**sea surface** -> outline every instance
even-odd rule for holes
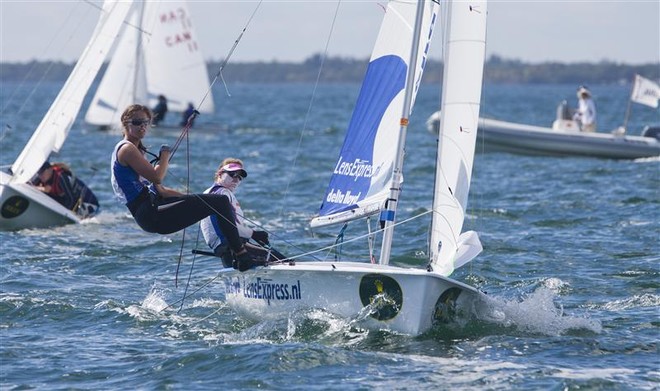
[[[487,292],[494,316],[466,318],[416,337],[364,328],[358,319],[343,319],[321,311],[293,314],[290,318],[254,323],[240,317],[225,304],[219,259],[191,255],[192,248],[205,249],[196,225],[183,232],[164,236],[142,232],[112,194],[109,178],[110,153],[121,135],[88,128],[78,119],[61,153],[51,161],[66,161],[99,197],[103,213],[83,224],[0,233],[0,389],[227,390],[655,390],[660,389],[660,162],[656,159],[621,161],[590,158],[532,157],[482,152],[484,146],[478,141],[466,228],[479,231],[484,253],[451,276]],[[243,159],[250,173],[237,192],[248,218],[270,232],[273,245],[289,255],[333,245],[340,227],[310,230],[308,223],[319,209],[360,85],[261,85],[228,83],[229,97],[222,85],[214,86],[217,114],[202,116],[178,151],[166,181],[169,186],[201,192],[212,183],[215,168],[227,155]],[[439,86],[423,85],[409,127],[399,220],[412,219],[396,229],[392,264],[411,267],[425,264],[436,138],[425,127],[425,119],[438,108]],[[18,82],[1,84],[1,165],[11,165],[59,91],[60,83],[27,84]],[[575,106],[575,85],[486,85],[481,113],[498,119],[549,126],[562,99]],[[630,86],[593,86],[600,130],[607,131],[621,125],[625,115]],[[658,111],[634,104],[628,128],[637,135],[644,125],[660,123]],[[365,258],[368,247],[365,240],[342,245],[341,259]],[[178,134],[153,130],[145,142],[156,152],[162,143],[173,144]],[[346,233],[346,240],[364,233],[365,222],[353,222]]]

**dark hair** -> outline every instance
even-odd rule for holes
[[[39,172],[41,172],[51,167],[51,164],[47,161],[43,163],[39,170]]]

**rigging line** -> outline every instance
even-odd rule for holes
[[[35,85],[21,104],[18,110],[13,114],[17,115],[22,113],[28,102],[32,101],[32,97],[37,90],[43,83],[46,77],[55,65],[55,61],[50,61],[46,68],[43,72]],[[38,62],[33,62],[28,71],[23,78],[18,86],[7,100],[5,105],[0,112],[0,116],[3,116],[8,109],[15,96],[27,82],[31,74],[35,72],[38,66]],[[55,41],[63,32],[65,26],[71,25],[71,20],[74,16],[75,8],[73,8],[68,14],[65,21],[55,33],[42,52],[47,54],[54,45]],[[81,26],[82,25],[73,23],[77,26],[62,45],[60,49],[67,47],[71,43],[74,36]],[[99,6],[93,5],[97,8]]]
[[[183,294],[180,307],[178,311],[180,313],[183,308],[184,302],[191,280],[196,258],[196,254],[194,253],[193,252],[193,257],[191,263],[189,274],[185,288]],[[198,225],[198,229],[197,233],[196,244],[199,240],[199,237],[201,229],[201,225],[199,223]],[[179,265],[181,261],[181,255],[179,259]],[[182,248],[183,250],[183,246],[182,244]],[[178,271],[178,267],[177,265],[177,269]]]
[[[208,286],[215,281],[221,276],[221,273],[217,273],[214,277],[210,278],[209,280],[202,284],[189,294],[171,303],[167,304],[167,305],[163,310],[174,307],[174,305],[181,302],[185,299],[189,298]]]
[[[305,253],[300,254],[293,256],[288,256],[287,259],[293,260],[325,251],[329,251],[328,252],[338,245],[334,244],[316,250]],[[375,235],[383,232],[386,229],[382,228],[372,232],[358,236],[351,239],[345,240],[342,244],[350,243],[356,241],[361,240],[371,235]],[[396,222],[390,227],[396,227],[399,225],[412,221],[425,215],[433,213],[433,210],[427,211],[398,222]]]
[[[179,136],[172,147],[170,155],[168,161],[171,161],[172,158],[178,149],[180,145],[184,138],[188,138],[190,128],[192,127],[192,123],[191,119],[195,119],[193,118],[196,117],[195,112],[199,111],[195,110],[184,127],[183,127],[181,132]]]
[[[186,229],[185,227],[182,231],[182,237],[179,255],[175,272],[175,288],[178,288],[178,276],[181,263],[183,256],[183,252],[185,240],[185,235]],[[194,262],[194,255],[193,257],[193,264]]]
[[[223,69],[225,68],[243,36],[263,1],[261,0],[257,5],[233,45],[228,54],[223,61],[218,71],[198,104],[197,108],[189,118],[180,135],[174,145],[170,156],[170,160],[178,148],[184,136],[188,134],[193,122],[192,122],[200,112],[199,111],[204,102],[210,95],[213,87],[219,78],[220,77],[223,82],[226,92],[228,89],[225,83],[222,74]]]
[[[295,168],[300,151],[304,134],[307,128],[307,126],[320,80],[326,58],[327,58],[329,44],[334,30],[340,5],[342,0],[338,0],[337,4],[331,25],[325,45],[324,52],[314,86],[307,111],[305,117],[302,130],[301,131],[294,155],[294,159],[292,164],[292,168]],[[292,178],[295,171],[295,169],[288,170],[288,178],[284,193],[279,215],[280,219],[282,217]]]
[[[186,231],[185,226],[182,231],[182,236],[180,249],[175,276],[175,287],[179,286],[178,285],[178,275],[179,269],[183,256],[183,251],[185,243]],[[187,142],[186,146],[187,168],[186,193],[186,194],[190,194],[190,189],[189,185],[190,179],[190,152],[189,137],[186,137]],[[193,254],[193,263],[191,266],[191,274],[192,272],[192,268],[194,264],[195,257]],[[199,236],[199,230],[198,233]]]
[[[229,92],[223,77],[222,72],[229,61],[234,52],[247,29],[248,28],[261,5],[264,0],[260,0],[250,16],[248,20],[235,41],[228,54],[223,61],[219,69],[199,104],[198,107],[200,107],[210,94],[213,86],[219,78],[222,80],[229,97]]]

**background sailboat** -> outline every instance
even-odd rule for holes
[[[428,263],[424,268],[406,268],[389,265],[396,211],[402,178],[403,154],[408,119],[423,70],[429,44],[438,16],[438,3],[430,1],[390,1],[388,6],[345,139],[318,217],[312,221],[313,227],[344,222],[378,213],[384,225],[382,247],[378,263],[368,263],[373,254],[367,253],[362,262],[299,262],[261,267],[242,273],[232,270],[223,271],[227,301],[238,313],[257,319],[282,316],[300,309],[320,308],[343,317],[354,318],[363,316],[368,327],[385,328],[414,335],[426,332],[434,323],[446,321],[455,311],[470,312],[484,296],[476,289],[447,277],[454,269],[467,262],[482,250],[476,233],[460,234],[464,218],[475,144],[485,50],[486,2],[441,2],[447,14],[445,69],[442,108],[447,117],[441,134],[433,210],[435,217]]]
[[[41,122],[12,166],[10,172],[0,172],[0,230],[7,230],[51,226],[79,222],[81,218],[48,196],[27,183],[38,171],[44,162],[48,160],[51,154],[59,152],[66,139],[88,91],[115,39],[132,3],[128,1],[109,0],[104,3],[99,20],[91,38],[64,85]]]
[[[190,102],[196,108],[196,99],[209,89],[208,71],[193,28],[191,16],[185,1],[146,1],[134,4],[130,11],[129,22],[124,25],[110,62],[88,109],[85,116],[86,123],[105,129],[110,129],[119,126],[121,113],[129,104],[138,103],[152,108],[156,106],[158,95],[164,95],[167,99],[168,113],[161,127],[178,127],[181,120],[181,113],[185,111]],[[212,113],[214,109],[213,96],[209,95],[197,109],[202,113]]]

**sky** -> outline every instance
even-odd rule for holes
[[[610,61],[627,64],[660,63],[660,0],[588,1],[573,0],[537,1],[491,0],[488,4],[487,54],[532,63],[551,61],[568,63]],[[188,4],[200,45],[207,60],[223,60],[243,29],[247,28],[232,57],[233,62],[256,61],[301,61],[314,54],[326,52],[330,55],[362,59],[369,57],[383,13],[385,1],[363,0],[343,0],[338,7],[336,0],[264,0],[257,9],[259,2],[251,0],[189,0]],[[0,62],[24,62],[32,60],[57,60],[72,62],[79,56],[98,18],[98,0],[41,1],[25,0],[0,0]],[[439,45],[437,49],[431,48],[431,58],[441,59]]]

